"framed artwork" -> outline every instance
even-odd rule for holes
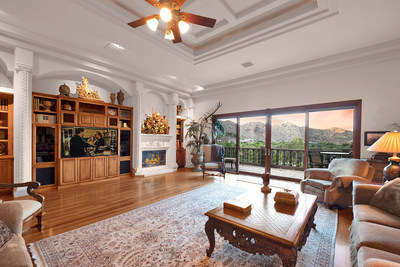
[[[365,131],[364,138],[364,146],[371,146],[373,144],[381,137],[386,133],[389,131]]]

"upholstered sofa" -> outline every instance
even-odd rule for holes
[[[350,234],[351,238],[350,243],[351,250],[352,266],[395,266],[400,267],[400,217],[371,205],[371,199],[382,186],[367,184],[358,184],[353,191],[353,213],[354,217]]]
[[[12,233],[12,237],[0,248],[0,266],[15,267],[20,267],[33,266],[31,258],[26,246],[25,242],[22,236],[23,212],[23,208],[19,203],[11,202],[0,203],[0,220],[9,228]]]
[[[327,169],[317,168],[306,169],[304,175],[305,179],[301,181],[300,186],[302,192],[305,193],[317,195],[317,200],[325,203],[332,207],[336,205],[340,207],[346,207],[352,205],[352,182],[355,180],[365,182],[370,182],[374,176],[375,170],[369,163],[363,160],[343,158],[345,159],[335,159],[331,161]]]

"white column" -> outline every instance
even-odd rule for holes
[[[17,183],[32,181],[32,81],[33,59],[33,52],[16,47],[15,52],[14,89],[14,182]],[[16,196],[21,192],[27,189],[21,189],[16,191]]]
[[[173,135],[172,136],[170,143],[170,149],[168,149],[167,154],[167,163],[169,168],[175,169],[179,168],[176,162],[176,138],[177,116],[178,94],[176,93],[170,93],[168,96],[168,111],[167,115],[169,123],[170,129],[169,135]]]
[[[187,101],[187,115],[188,117],[193,119],[194,117],[194,103],[192,98],[189,98]],[[191,154],[192,151],[188,148],[186,148],[186,167],[193,167],[193,165],[191,162],[192,155]],[[190,121],[186,120],[185,123],[186,124]],[[187,128],[186,130],[185,128],[185,134],[186,132]]]
[[[133,166],[136,170],[136,175],[142,175],[142,154],[140,149],[141,137],[141,125],[142,121],[141,114],[141,105],[144,93],[145,93],[144,84],[139,82],[132,83],[132,87],[134,94],[134,111],[133,132],[132,130],[133,138]]]

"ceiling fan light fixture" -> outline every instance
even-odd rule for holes
[[[168,40],[174,40],[174,36],[172,31],[170,30],[171,31],[166,31],[165,37],[164,38]]]
[[[159,22],[158,21],[156,18],[152,18],[152,19],[146,21],[148,22],[146,22],[148,26],[151,30],[155,32],[157,30]]]
[[[189,24],[182,20],[180,22],[179,20],[178,26],[181,34],[185,34],[189,29],[190,28]]]
[[[172,14],[171,10],[165,7],[163,7],[160,11],[160,15],[161,19],[165,22],[169,22],[172,18]]]

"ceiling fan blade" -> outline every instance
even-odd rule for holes
[[[187,0],[170,0],[170,3],[174,9],[179,10],[186,1]],[[174,2],[175,4],[175,5],[173,4]]]
[[[147,17],[144,17],[135,21],[131,21],[133,22],[128,23],[128,25],[134,28],[141,26],[145,24],[146,24],[147,20],[151,19],[159,15],[155,14]]]
[[[177,23],[174,23],[171,28],[172,32],[173,32],[174,38],[173,43],[177,43],[182,42],[180,31]]]
[[[216,19],[205,17],[189,13],[184,12],[180,12],[180,15],[184,15],[185,17],[183,20],[188,23],[196,24],[199,25],[207,27],[213,28],[216,22]]]
[[[147,2],[153,6],[158,7],[156,8],[161,8],[162,5],[157,1],[155,0],[146,0],[146,2]]]

